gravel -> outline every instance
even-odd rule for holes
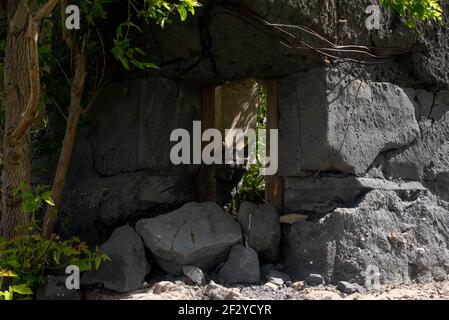
[[[211,294],[211,289],[219,293],[215,295],[218,299],[229,295],[232,299],[239,300],[449,300],[449,281],[398,286],[384,286],[381,291],[347,294],[342,293],[334,286],[325,286],[318,288],[304,287],[294,282],[290,287],[285,286],[267,285],[246,285],[224,286],[220,284],[212,282],[204,287],[197,286],[179,285],[180,279],[176,283],[167,281],[163,281],[150,284],[147,288],[130,293],[121,295],[97,289],[92,291],[86,292],[85,296],[87,300],[212,300],[215,294]]]

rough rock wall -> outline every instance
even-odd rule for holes
[[[387,11],[383,12],[382,30],[368,31],[365,25],[366,18],[365,9],[373,1],[299,0],[207,0],[197,16],[186,23],[169,25],[163,30],[157,27],[151,27],[146,33],[147,48],[152,54],[152,59],[162,66],[162,74],[169,77],[204,83],[219,83],[225,80],[250,77],[271,79],[326,65],[321,56],[306,50],[293,50],[281,45],[279,39],[263,31],[261,27],[242,21],[242,16],[230,13],[223,5],[237,5],[245,7],[259,15],[268,22],[308,26],[334,43],[373,46],[397,47],[406,49],[409,53],[385,66],[362,66],[352,65],[346,68],[348,73],[364,74],[376,81],[387,81],[401,84],[405,87],[417,87],[422,86],[432,91],[447,87],[449,83],[449,76],[446,68],[441,66],[448,66],[449,58],[445,52],[449,45],[447,30],[448,17],[440,24],[431,24],[420,27],[419,32],[411,31],[401,24],[397,16]],[[315,39],[294,29],[288,29],[291,33],[312,44],[318,45]],[[447,12],[449,8],[449,3],[443,1],[442,5]]]
[[[362,281],[361,274],[370,262],[371,252],[390,253],[375,255],[374,263],[385,270],[385,282],[421,278],[440,278],[448,259],[426,255],[418,256],[398,251],[386,242],[391,232],[402,233],[413,230],[414,237],[410,240],[417,248],[428,247],[439,252],[447,250],[447,204],[437,201],[449,200],[449,164],[447,159],[449,144],[449,41],[447,13],[442,23],[420,26],[418,32],[406,29],[395,14],[384,12],[381,31],[367,31],[365,9],[372,1],[304,0],[209,0],[194,18],[182,24],[175,23],[162,30],[154,25],[144,31],[144,44],[161,69],[133,74],[133,80],[114,84],[106,90],[91,117],[90,124],[80,135],[73,163],[63,214],[69,219],[76,216],[67,233],[80,232],[93,241],[104,239],[108,229],[141,216],[150,216],[193,199],[195,168],[176,168],[168,164],[170,130],[179,127],[190,128],[193,120],[199,119],[201,103],[200,86],[221,84],[227,80],[254,78],[279,79],[280,155],[280,174],[285,177],[285,213],[306,213],[311,219],[284,230],[284,262],[295,277],[315,272],[322,273],[330,280],[347,280]],[[281,45],[280,40],[229,9],[228,4],[243,6],[270,22],[308,26],[334,43],[372,46],[384,54],[390,51],[378,47],[398,47],[408,52],[384,64],[366,65],[325,59],[312,50],[294,50]],[[387,200],[378,202],[360,200],[371,193],[403,203],[391,209]],[[366,231],[377,240],[364,247],[354,239]],[[294,29],[290,30],[296,37],[318,46],[317,39]],[[437,225],[419,225],[418,215],[422,212]],[[325,261],[305,266],[301,262],[317,255]],[[399,265],[402,278],[391,275],[392,269]],[[420,232],[429,232],[436,236],[418,238]],[[365,224],[377,226],[373,231],[365,230]],[[388,264],[389,258],[400,259],[396,264]],[[445,1],[442,6],[449,13],[449,3]]]
[[[74,154],[62,209],[63,217],[60,229],[65,234],[77,234],[89,241],[96,242],[104,241],[113,228],[141,217],[168,211],[184,203],[195,199],[195,176],[199,167],[194,165],[174,166],[170,161],[170,149],[176,143],[170,143],[170,135],[173,129],[184,128],[192,132],[192,121],[201,120],[201,89],[184,83],[177,83],[169,79],[147,78],[118,82],[109,86],[98,98],[97,103],[89,116],[88,125],[80,130]]]
[[[447,233],[448,214],[447,203],[449,195],[448,182],[449,103],[447,58],[448,38],[447,27],[436,28],[433,34],[428,26],[424,38],[416,37],[387,20],[385,24],[393,28],[388,32],[376,32],[367,37],[375,45],[392,45],[411,48],[413,52],[384,65],[363,67],[346,63],[315,68],[279,79],[280,133],[280,174],[285,177],[285,211],[306,214],[310,220],[285,229],[284,262],[290,274],[302,279],[311,273],[323,274],[327,281],[335,283],[341,280],[352,281],[364,284],[370,267],[380,271],[380,281],[384,283],[400,283],[414,281],[445,280],[449,269]],[[345,22],[348,38],[360,42],[366,34],[349,23],[358,15],[353,15]]]
[[[404,88],[388,82],[379,82],[353,78],[335,68],[327,69],[320,68],[285,78],[279,82],[280,122],[280,174],[286,177],[286,210],[291,211],[304,210],[301,206],[311,201],[305,201],[297,207],[295,193],[301,197],[301,188],[294,179],[326,177],[328,181],[332,177],[335,183],[334,188],[338,187],[338,178],[356,177],[389,180],[415,181],[423,184],[444,199],[448,199],[447,176],[449,169],[447,160],[449,136],[449,124],[446,116],[449,111],[449,91],[445,90],[431,92],[420,89]],[[348,187],[344,179],[340,185],[343,189]],[[361,184],[360,192],[366,191]],[[317,189],[324,187],[317,184]]]
[[[449,232],[448,203],[439,201],[437,197],[428,193],[412,194],[405,191],[399,192],[375,190],[365,195],[353,208],[338,208],[318,221],[294,224],[284,242],[284,251],[286,266],[289,273],[296,278],[303,279],[312,273],[318,273],[324,276],[327,282],[336,283],[340,281],[356,282],[362,285],[374,285],[376,280],[380,283],[399,284],[414,281],[426,282],[434,280],[439,281],[446,280],[449,272]]]

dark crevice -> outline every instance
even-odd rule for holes
[[[432,123],[435,123],[435,119],[432,118],[432,116],[434,109],[435,105],[436,97],[437,92],[433,92],[433,98],[432,105],[430,107],[429,114],[428,112],[427,118],[432,120]]]

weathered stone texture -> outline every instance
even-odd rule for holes
[[[301,171],[310,172],[326,171],[360,175],[365,173],[380,153],[390,150],[400,149],[414,142],[419,134],[419,129],[413,104],[402,88],[388,83],[377,83],[349,78],[335,70],[316,69],[283,79],[280,83],[280,97],[281,175],[288,176],[300,175]]]
[[[116,229],[108,241],[101,246],[101,250],[109,256],[110,260],[102,263],[98,271],[94,270],[83,275],[82,282],[83,285],[102,283],[105,288],[120,292],[128,292],[142,288],[145,277],[150,271],[151,266],[146,258],[144,247],[142,241],[134,229],[128,226],[124,226]]]
[[[364,286],[366,279],[366,272],[370,266],[380,269],[380,282],[393,284],[408,283],[414,280],[418,281],[445,280],[449,271],[449,252],[447,244],[449,240],[449,205],[428,192],[423,192],[410,199],[401,199],[395,192],[377,190],[369,193],[353,208],[337,209],[317,222],[301,222],[293,225],[286,239],[284,256],[286,268],[296,278],[304,279],[310,273],[322,274],[327,280],[335,284],[339,281],[356,282]]]
[[[136,230],[142,238],[146,246],[152,253],[159,266],[167,272],[176,275],[181,274],[183,266],[195,266],[207,270],[226,259],[231,247],[241,241],[242,237],[240,226],[224,210],[214,203],[188,203],[179,209],[167,214],[150,219],[144,219],[139,221],[136,226]]]

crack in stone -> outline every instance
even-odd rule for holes
[[[173,252],[175,242],[178,235],[181,230],[187,222],[187,220],[184,220],[184,221],[175,233],[171,244],[171,248],[170,251]]]

